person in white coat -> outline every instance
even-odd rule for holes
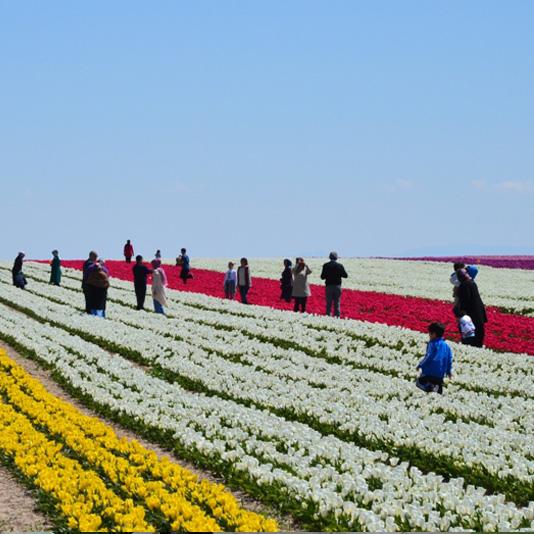
[[[153,268],[152,279],[152,293],[155,311],[157,313],[165,315],[164,308],[167,304],[165,292],[165,288],[167,284],[167,279],[164,271],[161,266],[161,259],[154,259],[151,263]]]
[[[306,264],[303,258],[298,257],[292,270],[293,278],[293,282],[292,297],[295,302],[293,311],[298,312],[300,307],[301,313],[305,313],[306,309],[307,298],[312,295],[308,281],[308,275],[312,273],[312,271]]]

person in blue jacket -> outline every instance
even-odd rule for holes
[[[445,330],[444,325],[439,322],[434,322],[429,325],[428,329],[430,341],[427,346],[426,355],[418,365],[416,369],[421,370],[421,374],[416,382],[416,386],[427,392],[436,392],[442,395],[443,389],[443,380],[445,376],[452,379],[452,362],[453,358],[452,351],[443,338]]]

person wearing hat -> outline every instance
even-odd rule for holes
[[[326,316],[331,316],[332,310],[332,302],[334,305],[334,316],[340,318],[340,300],[342,292],[341,286],[342,278],[347,278],[348,276],[342,264],[337,262],[338,256],[337,252],[330,252],[329,257],[330,261],[324,264],[321,273],[321,279],[325,281],[326,311]]]

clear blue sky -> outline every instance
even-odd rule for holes
[[[158,247],[165,257],[174,257],[184,245],[193,257],[320,255],[335,249],[343,256],[475,253],[534,253],[534,1],[263,1],[78,1],[7,1],[0,3],[0,167],[2,216],[1,259],[12,259],[21,248],[29,257],[48,258],[55,247],[64,258],[83,258],[94,248],[105,258],[120,257],[125,239],[132,239],[136,252],[150,258]]]

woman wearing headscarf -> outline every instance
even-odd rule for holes
[[[88,270],[87,283],[88,307],[89,306],[91,315],[105,318],[106,316],[105,309],[106,311],[107,292],[109,285],[109,278],[107,270],[100,261],[96,261]]]
[[[471,345],[482,348],[485,334],[485,329],[484,325],[488,321],[485,307],[479,293],[477,285],[471,278],[466,269],[462,268],[457,270],[457,276],[460,283],[457,293],[458,300],[459,302],[457,308],[463,311],[470,316],[475,327],[475,339]]]
[[[298,312],[300,307],[301,313],[305,313],[306,309],[307,298],[311,295],[310,287],[307,279],[308,275],[312,273],[312,271],[306,264],[303,258],[296,258],[296,265],[292,268],[293,280],[292,296],[295,302],[293,311]]]
[[[51,264],[51,272],[50,283],[54,284],[58,286],[60,285],[61,277],[61,260],[59,254],[57,250],[52,250],[53,258]]]
[[[248,262],[247,258],[243,257],[240,261],[240,265],[237,270],[237,277],[238,287],[240,292],[241,300],[243,304],[249,304],[248,302],[247,295],[249,290],[252,285],[251,276],[251,271]]]
[[[291,270],[292,262],[288,259],[284,259],[284,269],[281,276],[281,297],[279,297],[289,303],[291,301],[293,285],[293,276]]]
[[[14,264],[12,269],[13,283],[16,287],[23,289],[27,284],[27,282],[22,271],[23,261],[24,256],[25,258],[25,253],[20,251],[14,261]]]
[[[167,304],[165,292],[165,287],[167,284],[167,278],[164,271],[161,266],[161,259],[153,259],[151,263],[153,268],[152,279],[152,293],[155,311],[157,313],[165,315],[164,308]]]

